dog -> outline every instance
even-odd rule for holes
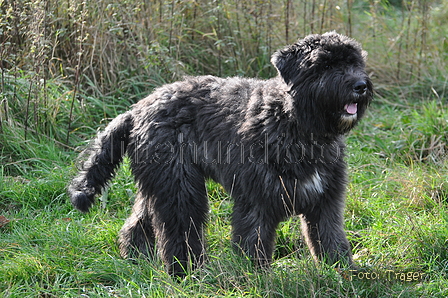
[[[81,212],[87,212],[114,174],[125,154],[129,155],[131,167],[138,189],[132,212],[119,233],[120,252],[123,258],[153,257],[156,250],[170,273],[182,277],[189,269],[203,264],[205,251],[204,230],[209,209],[205,180],[210,178],[221,184],[234,200],[232,219],[232,242],[236,248],[251,257],[255,264],[263,267],[271,264],[278,224],[289,216],[300,215],[303,235],[314,258],[333,264],[337,262],[353,266],[351,249],[343,228],[343,216],[347,179],[347,171],[344,159],[345,145],[344,137],[362,118],[373,97],[373,85],[365,69],[366,53],[354,39],[333,32],[310,35],[274,53],[270,60],[279,73],[276,77],[266,80],[239,77],[221,78],[210,76],[187,77],[181,81],[159,87],[152,94],[136,103],[130,110],[113,119],[87,150],[89,156],[67,189],[72,203]]]

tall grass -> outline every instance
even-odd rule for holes
[[[368,66],[380,96],[399,95],[402,102],[411,97],[442,100],[446,96],[447,40],[448,28],[444,25],[448,12],[448,6],[445,2],[421,0],[393,1],[378,0],[365,2],[335,0],[309,1],[246,1],[224,0],[213,1],[197,0],[175,1],[171,0],[141,1],[18,0],[1,2],[0,27],[0,114],[2,126],[17,122],[23,127],[25,140],[29,138],[34,131],[68,145],[77,143],[78,130],[82,125],[95,126],[101,119],[114,116],[126,106],[150,92],[154,87],[189,74],[211,74],[223,76],[243,75],[247,76],[268,77],[276,75],[268,60],[274,50],[307,34],[335,30],[358,39],[369,53]],[[80,109],[86,115],[85,119],[79,119]]]

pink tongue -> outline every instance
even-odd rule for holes
[[[357,113],[357,103],[352,103],[348,105],[345,105],[345,109],[348,114],[352,114],[352,115]]]

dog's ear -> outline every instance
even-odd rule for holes
[[[293,44],[275,52],[271,58],[271,62],[276,68],[279,74],[283,79],[288,86],[294,82],[294,78],[298,75],[300,64],[303,58],[303,48],[297,44]]]
[[[365,63],[367,61],[368,53],[367,51],[363,50],[362,50],[361,54],[362,52],[362,56],[364,60]]]

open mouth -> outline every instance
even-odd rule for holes
[[[351,104],[347,104],[344,106],[344,110],[347,114],[351,115],[353,115],[357,114],[358,108],[358,104],[356,103],[349,103]]]

